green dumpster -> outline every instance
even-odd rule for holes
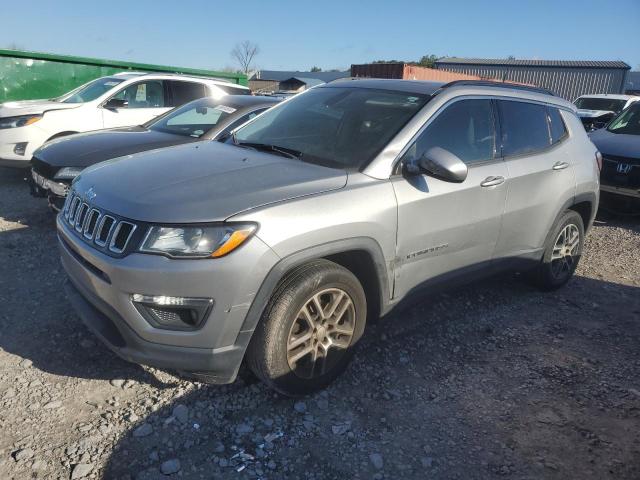
[[[247,77],[241,74],[186,68],[80,57],[50,54],[25,51],[0,49],[0,103],[11,100],[43,99],[57,97],[93,79],[124,71],[163,72],[178,73],[216,78],[247,86]]]

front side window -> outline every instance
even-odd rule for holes
[[[112,77],[105,77],[92,81],[58,98],[57,101],[64,103],[83,103],[92,101],[98,98],[112,89],[123,81],[123,79]]]
[[[165,107],[165,96],[163,82],[158,80],[149,81],[131,84],[116,94],[113,98],[128,102],[124,108],[161,108]]]
[[[169,81],[172,95],[171,101],[169,106],[173,107],[182,105],[188,102],[207,96],[207,93],[204,85],[196,82],[176,81]]]
[[[498,102],[501,120],[502,142],[502,155],[507,156],[531,154],[544,149],[550,145],[550,139],[546,107],[538,104],[516,101],[501,100]]]
[[[640,135],[640,102],[636,102],[621,113],[618,117],[614,118],[608,127],[607,130],[613,133],[620,134]]]
[[[299,152],[298,157],[303,161],[337,168],[360,169],[367,165],[429,100],[429,95],[386,90],[345,87],[323,87],[310,90],[263,114],[252,122],[236,131],[235,140],[238,144],[270,145]]]
[[[552,107],[548,107],[549,123],[549,127],[551,135],[551,140],[553,144],[554,144],[560,141],[567,135],[567,131],[559,109]]]
[[[495,134],[493,114],[490,100],[478,100],[473,99],[457,101],[444,109],[419,136],[403,157],[404,162],[417,160],[432,148],[439,147],[453,153],[465,163],[470,164],[488,161],[494,159],[495,143]]]
[[[204,99],[183,106],[162,117],[156,121],[150,124],[149,128],[153,130],[168,133],[199,138],[218,124],[236,112],[236,108],[211,99]]]

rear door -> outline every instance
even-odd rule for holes
[[[562,205],[575,195],[575,175],[573,161],[569,154],[568,145],[568,132],[558,108],[538,103],[503,99],[497,101],[501,127],[501,147],[508,173],[506,207],[501,233],[496,250],[496,257],[512,257],[531,254],[535,257],[542,247],[546,237]]]
[[[163,80],[147,80],[131,84],[118,92],[109,99],[116,98],[125,101],[126,105],[120,108],[111,109],[102,107],[102,112],[104,128],[108,128],[125,126],[142,125],[153,118],[166,112],[171,109],[170,103],[168,100],[168,93]]]
[[[398,204],[397,250],[398,268],[396,268],[395,296],[401,297],[421,283],[447,279],[487,267],[491,261],[498,237],[506,196],[505,182],[507,174],[505,166],[496,150],[496,120],[490,99],[461,99],[447,105],[418,136],[403,156],[402,161],[408,163],[415,161],[432,147],[441,147],[457,156],[468,165],[468,177],[461,183],[446,182],[427,174],[394,176],[392,180]]]

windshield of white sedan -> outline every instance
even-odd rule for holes
[[[624,111],[610,123],[608,130],[613,133],[620,134],[640,135],[640,102],[628,108]]]
[[[150,128],[157,131],[198,138],[234,114],[237,109],[235,106],[225,104],[223,100],[206,99],[187,104],[175,110],[151,124]]]
[[[123,79],[112,77],[107,77],[105,78],[101,78],[84,85],[74,90],[59,98],[58,101],[65,103],[82,103],[91,101],[96,99],[105,93],[112,89],[123,81]]]
[[[249,124],[235,132],[235,144],[274,152],[294,152],[294,156],[304,161],[336,168],[361,169],[371,161],[399,131],[429,100],[430,96],[404,92],[348,87],[325,87],[311,90],[296,97],[276,108],[268,111]]]
[[[579,98],[575,103],[578,109],[588,110],[609,111],[618,112],[624,107],[626,100],[617,99],[601,98]]]

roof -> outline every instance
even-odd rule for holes
[[[621,69],[630,70],[631,67],[626,63],[622,61],[584,61],[562,60],[507,59],[496,59],[466,58],[451,57],[449,58],[442,58],[436,61],[434,65],[475,65],[498,66],[529,67],[568,68],[591,68],[614,69]]]
[[[444,82],[419,81],[409,80],[385,79],[379,79],[353,78],[353,79],[330,83],[322,86],[319,88],[335,88],[339,87],[346,88],[365,88],[385,90],[389,90],[412,93],[431,95],[444,85]]]
[[[214,103],[217,105],[221,104],[231,106],[238,109],[250,107],[258,105],[273,105],[278,103],[282,100],[276,97],[264,96],[242,95],[227,95],[221,98],[207,97],[192,101],[194,105],[199,102],[204,103]]]
[[[341,78],[350,77],[350,71],[328,72],[288,71],[282,71],[260,70],[249,79],[252,80],[261,80],[284,81],[294,77],[319,80],[323,82],[329,82]]]

